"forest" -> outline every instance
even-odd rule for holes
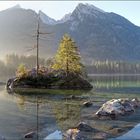
[[[139,74],[140,72],[140,63],[129,62],[121,61],[115,61],[103,60],[105,61],[96,60],[96,61],[94,60],[92,64],[87,66],[86,65],[87,73],[90,74],[113,74],[115,73],[120,74],[118,73],[123,74]]]
[[[121,61],[112,61],[106,60],[102,61],[98,60],[94,60],[92,64],[90,65],[88,65],[84,64],[86,69],[86,72],[89,74],[103,74],[105,73],[109,74],[118,73],[124,74],[122,73],[133,74],[139,74],[140,72],[140,63],[133,63]],[[1,60],[0,61],[0,74],[1,80],[7,80],[9,76],[10,77],[11,77],[15,75],[15,72],[17,68],[20,64],[24,64],[27,68],[32,68],[36,66],[36,56],[31,55],[29,56],[20,56],[16,54],[9,54],[5,56],[5,61]],[[46,59],[42,58],[39,58],[40,65],[48,67],[53,63],[53,58]]]

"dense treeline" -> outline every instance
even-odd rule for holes
[[[36,67],[36,56],[19,56],[15,54],[8,54],[10,55],[6,55],[5,60],[5,61],[0,60],[0,77],[1,77],[0,81],[2,80],[6,80],[10,77],[15,76],[15,71],[16,73],[17,68],[20,64],[24,64],[27,68],[32,68]],[[40,65],[46,66],[49,65],[50,61],[50,59],[46,60],[42,58],[39,59]]]
[[[140,73],[140,63],[131,63],[120,61],[110,61],[107,60],[103,61],[92,61],[94,62],[90,65],[86,66],[87,72],[88,73],[96,74],[109,73]],[[5,56],[5,61],[0,60],[0,77],[1,77],[0,81],[4,80],[2,79],[6,80],[10,77],[14,76],[18,66],[21,64],[23,64],[28,68],[32,68],[36,66],[36,56],[19,56],[15,54],[10,54]],[[40,65],[47,66],[47,67],[51,65],[52,61],[52,59],[48,59],[46,60],[42,58],[39,59]]]
[[[90,73],[100,74],[105,73],[125,73],[129,74],[132,73],[130,74],[135,73],[140,73],[140,63],[131,63],[120,61],[110,61],[106,60],[104,61],[93,61],[93,63],[91,65],[87,66],[87,72]]]

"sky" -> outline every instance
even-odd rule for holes
[[[27,9],[32,9],[38,12],[38,10],[42,10],[45,13],[52,18],[56,19],[56,20],[60,19],[66,14],[73,11],[79,2],[80,3],[87,3],[92,4],[97,7],[107,12],[114,12],[125,17],[126,18],[136,25],[140,26],[140,1],[0,1],[0,11],[16,5],[16,4],[20,4],[21,7]]]

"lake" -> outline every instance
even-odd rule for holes
[[[0,135],[5,137],[8,140],[24,140],[24,135],[29,132],[34,131],[38,131],[38,139],[42,140],[50,134],[56,131],[64,132],[68,129],[77,125],[81,120],[89,124],[93,127],[100,130],[107,132],[114,124],[120,127],[129,126],[134,126],[140,123],[140,109],[137,109],[132,115],[124,116],[116,120],[98,120],[93,118],[93,115],[105,101],[109,100],[113,98],[136,98],[136,97],[140,99],[140,75],[117,75],[105,76],[101,75],[96,76],[94,75],[89,78],[92,83],[94,88],[90,91],[70,90],[44,90],[43,93],[39,93],[35,90],[35,94],[31,93],[27,94],[23,93],[9,93],[5,90],[5,86],[0,86]],[[83,107],[82,103],[89,100],[93,102],[93,106],[88,108]],[[70,95],[76,95],[77,98],[70,98]],[[67,95],[64,94],[67,93]]]

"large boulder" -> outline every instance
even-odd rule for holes
[[[92,132],[94,129],[89,125],[84,122],[80,122],[76,128],[81,131],[90,132]]]
[[[86,140],[101,139],[105,139],[109,136],[107,134],[103,132],[91,127],[91,126],[84,122],[80,122],[77,126],[78,127],[72,128],[67,130],[65,134],[64,132],[64,136],[66,140]]]
[[[121,115],[125,115],[131,112],[133,112],[136,110],[134,109],[140,106],[140,101],[137,99],[131,99],[133,100],[128,99],[124,98],[126,99],[113,99],[109,101],[108,101],[102,105],[102,107],[96,112],[96,116],[100,118],[108,118],[108,117],[112,119],[114,119],[118,116]]]

